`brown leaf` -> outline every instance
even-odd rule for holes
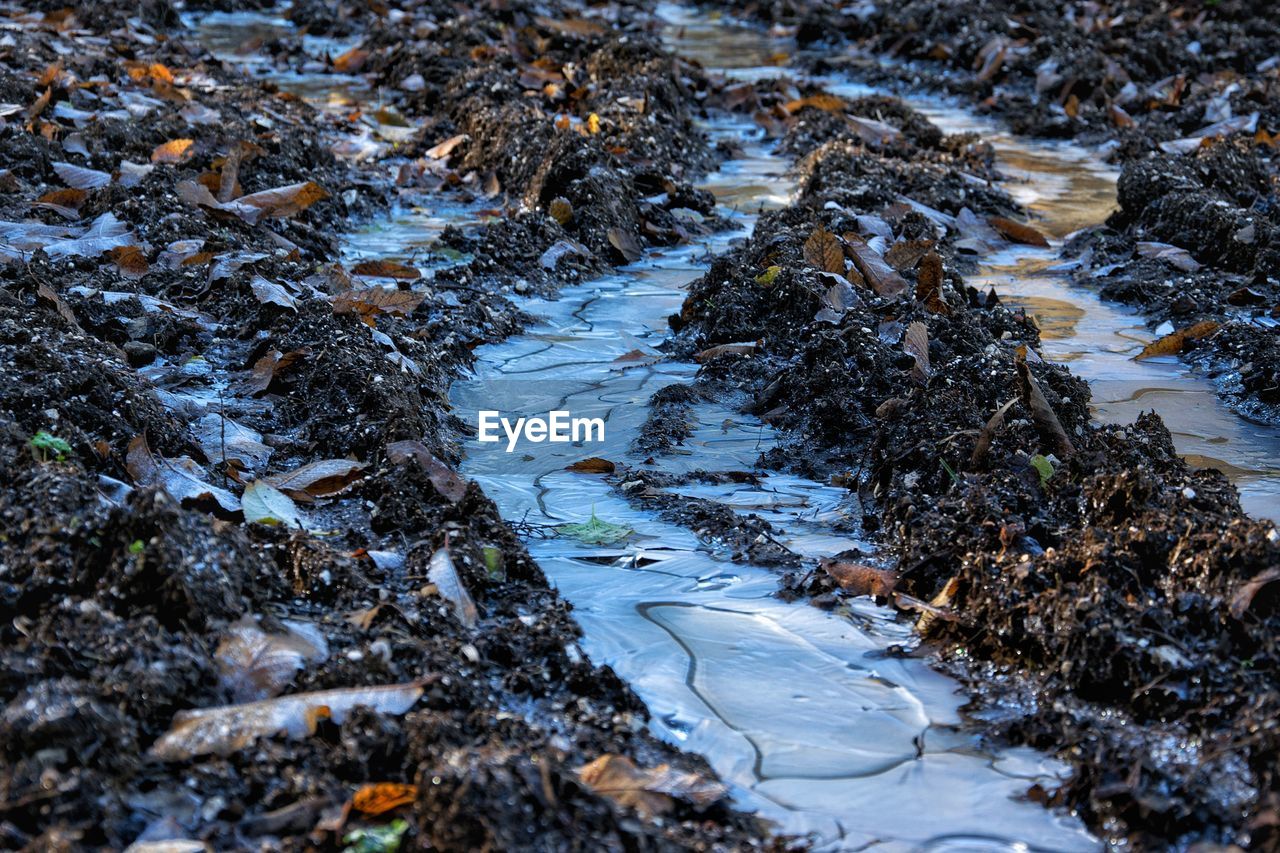
[[[731,343],[714,346],[700,352],[694,358],[700,363],[706,363],[727,355],[744,355],[748,356],[754,354],[758,348],[758,342],[745,342],[743,343]]]
[[[817,269],[839,275],[843,275],[845,268],[845,262],[843,249],[837,237],[823,227],[819,226],[812,233],[803,245],[803,255],[806,263]]]
[[[1263,589],[1280,579],[1280,567],[1271,567],[1261,572],[1242,585],[1232,599],[1230,605],[1230,611],[1233,617],[1240,619],[1252,608],[1255,599]]]
[[[246,615],[230,627],[214,654],[219,670],[219,681],[236,702],[261,700],[278,695],[290,682],[307,661],[323,661],[328,655],[328,645],[313,624],[285,622],[285,633],[266,633],[254,617]]]
[[[562,226],[567,226],[573,218],[573,209],[571,203],[566,199],[562,197],[558,197],[552,200],[548,208],[548,213]]]
[[[1057,416],[1048,402],[1026,361],[1020,359],[1015,362],[1018,374],[1020,397],[1024,406],[1029,410],[1036,425],[1045,441],[1052,446],[1054,453],[1064,459],[1074,453],[1074,447]]]
[[[921,258],[917,275],[916,296],[917,301],[923,302],[928,310],[934,313],[945,315],[951,314],[951,310],[942,295],[943,265],[941,257],[931,250]]]
[[[234,205],[247,206],[261,211],[261,215],[267,218],[288,218],[306,209],[317,202],[329,197],[329,193],[315,182],[307,181],[245,195],[235,200]]]
[[[298,739],[313,734],[317,719],[328,718],[340,725],[356,707],[366,706],[380,714],[401,715],[408,711],[423,694],[423,685],[417,682],[391,685],[334,689],[295,694],[256,702],[178,712],[174,717],[170,730],[160,737],[147,752],[151,757],[167,761],[179,761],[209,753],[226,754],[248,747],[258,738],[282,734]]]
[[[107,256],[122,274],[130,278],[142,278],[149,270],[149,264],[141,247],[134,245],[116,247],[107,252]]]
[[[355,265],[352,270],[353,274],[363,276],[388,278],[411,281],[421,278],[421,273],[418,269],[386,259],[373,261],[364,261]]]
[[[1206,337],[1218,331],[1221,326],[1217,321],[1205,320],[1166,335],[1145,346],[1135,359],[1143,359],[1153,357],[1169,355],[1176,355],[1186,350],[1189,343]]]
[[[39,299],[52,305],[60,316],[73,328],[81,329],[71,308],[60,295],[51,286],[42,283],[37,286],[37,295]]]
[[[1111,105],[1109,108],[1109,116],[1113,124],[1118,128],[1126,128],[1133,127],[1135,123],[1131,116],[1119,105]]]
[[[842,589],[856,596],[867,595],[875,597],[886,597],[892,593],[898,580],[896,574],[886,569],[880,569],[868,565],[825,559],[820,562],[820,567],[838,583]]]
[[[999,430],[1003,428],[1005,414],[1018,399],[1015,397],[1003,404],[988,421],[979,432],[978,439],[970,459],[970,467],[977,467],[984,461],[990,449],[991,444]]]
[[[907,327],[903,340],[903,350],[914,358],[915,362],[912,369],[911,376],[913,381],[920,386],[926,386],[932,374],[929,356],[929,341],[927,328],[921,321],[914,321]]]
[[[156,147],[153,151],[150,158],[152,163],[176,165],[184,163],[191,159],[195,152],[194,147],[194,140],[187,138],[177,138],[164,143]]]
[[[366,468],[364,464],[349,459],[326,459],[307,463],[289,472],[264,477],[262,481],[297,499],[332,496],[342,492],[353,483],[362,478]]]
[[[845,245],[857,269],[874,292],[887,299],[895,299],[910,291],[908,282],[896,271],[858,234],[847,231],[844,235]]]
[[[1196,272],[1201,268],[1201,264],[1195,260],[1187,250],[1167,243],[1146,241],[1141,241],[1135,244],[1135,251],[1140,257],[1162,260],[1185,272]]]
[[[425,293],[409,290],[401,290],[394,288],[373,287],[364,289],[347,291],[336,296],[333,301],[334,314],[357,314],[368,326],[374,326],[376,316],[383,314],[396,314],[404,316],[411,314],[425,298]]]
[[[418,795],[417,785],[389,782],[363,784],[352,796],[352,807],[363,814],[370,816],[380,815],[401,806],[415,802]]]
[[[898,272],[903,272],[915,268],[923,257],[934,249],[936,244],[935,240],[920,239],[918,240],[900,240],[892,244],[886,251],[884,255],[885,260]]]
[[[464,134],[458,134],[439,143],[426,151],[425,156],[430,159],[443,159],[448,157],[460,144],[469,139],[468,135]]]
[[[606,474],[613,473],[616,468],[615,463],[600,457],[589,457],[567,466],[565,470],[582,473],[599,474]]]
[[[834,95],[824,92],[793,100],[785,104],[785,108],[788,113],[794,114],[807,107],[834,113],[842,113],[846,105],[842,99]]]
[[[627,263],[633,263],[642,257],[642,248],[635,236],[614,226],[607,230],[607,237],[610,243],[614,247]]]
[[[185,506],[193,506],[205,511],[227,518],[233,518],[240,512],[240,501],[234,494],[205,482],[206,472],[189,457],[184,456],[174,459],[164,459],[153,455],[144,436],[140,434],[131,441],[126,454],[126,467],[130,474],[139,485],[157,485]]]
[[[366,63],[370,55],[370,51],[355,47],[334,58],[332,63],[335,71],[345,74],[352,74],[358,72]]]
[[[1022,244],[1048,248],[1050,244],[1044,235],[1032,226],[1004,217],[994,216],[988,219],[989,224],[1007,240]]]
[[[34,205],[51,209],[71,220],[79,217],[78,211],[87,198],[88,194],[86,190],[71,188],[63,188],[46,193],[38,198]]]
[[[249,377],[245,382],[245,387],[250,393],[255,395],[265,393],[280,374],[287,370],[294,364],[311,353],[310,349],[306,347],[283,354],[278,350],[272,350],[257,360],[252,369]]]
[[[405,464],[410,458],[414,459],[427,474],[430,481],[439,493],[455,505],[465,496],[468,482],[457,474],[446,464],[435,457],[421,442],[407,440],[390,443],[386,448],[388,459],[394,464]]]
[[[635,809],[642,817],[651,818],[671,812],[674,797],[686,800],[701,808],[723,799],[727,792],[723,785],[695,774],[678,771],[665,764],[648,769],[639,768],[629,758],[619,755],[605,754],[577,770],[580,780],[592,791],[611,800],[624,807]]]

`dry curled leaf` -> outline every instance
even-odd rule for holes
[[[131,442],[126,453],[126,467],[133,479],[140,485],[157,485],[185,506],[191,506],[228,518],[233,518],[241,511],[240,501],[234,494],[205,482],[206,472],[189,457],[184,456],[173,459],[165,459],[154,455],[148,445],[144,435],[138,435]]]
[[[474,627],[478,619],[477,609],[456,568],[450,550],[447,545],[436,550],[429,563],[427,575],[428,579],[436,587],[436,592],[450,604],[455,616],[462,625],[469,628]]]
[[[1074,446],[1054,411],[1048,402],[1026,361],[1019,359],[1016,363],[1019,385],[1019,395],[1023,404],[1030,412],[1043,440],[1053,448],[1053,452],[1064,459],[1074,453]]]
[[[276,696],[288,685],[307,662],[323,661],[328,655],[328,645],[316,626],[306,623],[285,621],[283,633],[268,633],[261,628],[256,618],[247,614],[230,627],[213,655],[218,664],[220,682],[236,702],[258,701]]]
[[[1271,567],[1261,572],[1242,585],[1232,599],[1230,605],[1230,611],[1233,617],[1240,619],[1252,608],[1256,599],[1263,589],[1280,580],[1280,567]]]
[[[845,102],[837,96],[826,93],[818,93],[810,96],[793,100],[785,104],[785,110],[789,113],[794,114],[805,108],[812,108],[834,113],[842,113],[845,108]]]
[[[406,316],[412,313],[425,298],[425,293],[391,288],[374,287],[364,289],[347,291],[336,296],[333,301],[333,309],[336,314],[357,314],[368,326],[374,326],[376,316],[383,314],[395,314]]]
[[[1166,335],[1145,346],[1135,359],[1142,359],[1159,356],[1176,355],[1186,350],[1189,343],[1202,339],[1217,332],[1222,324],[1211,320],[1205,320]]]
[[[141,247],[134,245],[128,246],[118,246],[107,252],[107,256],[121,274],[129,278],[142,278],[149,270],[149,264]]]
[[[445,159],[461,144],[470,138],[465,134],[458,134],[439,143],[426,151],[425,156],[430,159]]]
[[[837,237],[825,228],[819,227],[812,232],[803,246],[803,255],[806,262],[816,269],[843,276],[845,269],[845,262],[843,249]]]
[[[970,466],[977,467],[984,461],[990,449],[991,444],[999,430],[1003,428],[1005,415],[1018,398],[1013,397],[1001,406],[997,410],[980,431],[976,444],[970,459]]]
[[[353,460],[343,459],[326,459],[307,463],[289,472],[267,476],[262,480],[297,500],[337,495],[345,490],[353,483],[362,478],[366,466]]]
[[[938,314],[947,315],[952,312],[942,295],[943,265],[941,257],[933,251],[929,251],[920,260],[917,274],[916,297],[917,301],[923,302],[928,310]]]
[[[927,327],[921,321],[914,321],[907,327],[903,340],[903,350],[914,358],[914,363],[911,373],[912,380],[918,385],[923,386],[927,385],[932,373],[929,355],[929,340]]]
[[[411,281],[421,278],[421,273],[418,269],[386,259],[373,261],[364,261],[356,264],[352,269],[353,274],[363,276],[388,278]]]
[[[642,257],[642,247],[634,235],[617,227],[611,227],[607,232],[608,241],[627,263],[633,263]]]
[[[370,51],[355,47],[332,59],[333,69],[341,74],[353,74],[360,71],[370,57]]]

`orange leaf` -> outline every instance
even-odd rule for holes
[[[137,278],[146,274],[150,266],[141,248],[135,245],[116,247],[108,252],[108,256],[113,264],[127,277]]]
[[[355,275],[390,278],[404,280],[415,280],[421,278],[420,270],[393,261],[385,260],[359,262],[355,265],[352,271]]]
[[[803,245],[803,254],[806,262],[811,266],[824,271],[838,275],[843,275],[845,271],[845,263],[843,249],[837,237],[826,229],[820,226],[810,236]]]
[[[179,138],[168,141],[157,147],[152,153],[150,158],[152,163],[177,164],[184,163],[194,155],[194,140],[187,138]]]
[[[989,224],[1004,237],[1012,242],[1048,248],[1049,244],[1044,235],[1032,226],[1003,217],[996,216],[989,218]]]
[[[333,68],[340,73],[355,73],[363,66],[370,56],[369,51],[358,48],[353,48],[333,59]]]
[[[1141,359],[1158,356],[1179,354],[1186,349],[1188,343],[1209,336],[1221,328],[1218,322],[1210,320],[1205,320],[1188,327],[1172,332],[1145,346],[1135,359]]]
[[[590,457],[574,463],[566,467],[566,470],[581,473],[602,474],[613,473],[616,467],[614,463],[606,459],[599,457]]]
[[[784,106],[787,112],[793,114],[806,107],[810,107],[834,113],[840,113],[844,111],[845,105],[844,101],[838,97],[827,93],[821,93],[790,101]]]
[[[370,816],[379,815],[401,806],[414,802],[418,794],[417,785],[389,782],[363,784],[353,795],[352,804],[357,811]]]

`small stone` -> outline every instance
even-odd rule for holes
[[[139,341],[130,341],[124,344],[123,349],[131,366],[136,368],[148,365],[156,359],[157,351],[153,345]]]

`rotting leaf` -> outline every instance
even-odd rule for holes
[[[914,358],[914,363],[911,373],[912,380],[918,385],[923,386],[927,385],[932,373],[929,355],[929,340],[927,327],[921,321],[914,321],[907,327],[903,340],[903,350]]]
[[[1031,415],[1043,438],[1051,445],[1058,456],[1064,458],[1074,453],[1074,447],[1056,414],[1048,402],[1025,360],[1017,359],[1016,366],[1018,375],[1020,399]]]
[[[842,589],[856,596],[867,595],[880,598],[889,596],[895,588],[898,578],[892,571],[867,565],[829,559],[820,560],[820,567],[838,583]]]
[[[642,257],[642,247],[633,235],[617,227],[611,227],[607,232],[608,241],[619,253],[627,263],[634,263]]]
[[[1211,320],[1204,320],[1166,335],[1147,345],[1143,349],[1135,358],[1135,360],[1168,355],[1176,355],[1186,350],[1188,343],[1202,339],[1217,332],[1222,326],[1219,322]]]
[[[478,611],[455,566],[449,547],[445,545],[435,551],[430,560],[427,575],[428,579],[435,587],[438,594],[450,603],[455,616],[461,624],[468,628],[474,627],[478,619]]]
[[[153,164],[164,164],[175,165],[185,163],[194,156],[194,140],[187,138],[178,138],[166,142],[156,147],[150,155],[150,159]]]
[[[562,524],[555,528],[559,534],[570,536],[587,545],[609,545],[618,543],[630,537],[634,531],[628,527],[608,522],[598,518],[593,508],[590,520],[586,522]]]
[[[228,202],[219,201],[206,186],[196,181],[180,181],[174,189],[187,204],[234,215],[252,226],[264,218],[288,218],[306,209],[315,203],[329,197],[329,193],[317,184],[310,181],[262,191],[241,197]]]
[[[425,298],[425,292],[392,288],[373,287],[357,290],[350,290],[336,296],[333,301],[333,309],[335,314],[345,314],[349,313],[358,315],[367,326],[376,326],[375,317],[381,314],[395,314],[406,316],[412,313]]]
[[[416,801],[418,794],[418,786],[411,784],[388,782],[363,784],[352,796],[352,807],[361,813],[370,816],[376,816]]]
[[[386,449],[388,459],[394,464],[404,464],[412,457],[426,473],[430,481],[437,491],[451,503],[456,504],[466,495],[468,481],[462,478],[445,463],[434,456],[425,445],[418,441],[407,440],[389,443]]]
[[[338,495],[363,476],[366,466],[353,460],[341,459],[326,459],[307,463],[289,472],[265,477],[261,480],[295,499],[306,499]]]
[[[845,232],[844,237],[845,244],[856,267],[873,291],[885,299],[896,299],[909,291],[908,282],[895,270],[860,236],[852,232]]]
[[[814,230],[803,245],[803,255],[807,263],[814,268],[842,276],[846,268],[843,249],[837,237],[825,228],[821,227]]]
[[[605,754],[576,771],[583,784],[597,794],[609,798],[621,806],[634,809],[646,819],[669,813],[674,805],[674,799],[684,799],[701,809],[723,798],[728,791],[722,784],[695,774],[676,770],[665,764],[647,769],[638,768],[631,759],[621,755]]]
[[[616,468],[616,464],[604,458],[592,456],[566,466],[566,470],[574,472],[594,474],[606,474],[613,473]]]
[[[301,528],[305,526],[301,515],[294,501],[278,489],[262,480],[257,480],[246,485],[242,499],[242,506],[246,522],[264,524],[272,526],[279,525],[291,528]]]
[[[184,456],[174,459],[166,459],[155,456],[150,449],[144,435],[140,434],[131,441],[126,454],[126,467],[130,474],[139,485],[158,485],[183,505],[192,506],[232,519],[241,510],[240,501],[234,494],[205,482],[205,471],[189,457]]]
[[[316,626],[308,623],[284,621],[285,633],[266,633],[255,618],[247,614],[231,626],[214,653],[219,669],[219,680],[235,702],[258,701],[276,696],[289,684],[306,663],[323,661],[328,655],[328,645]]]
[[[214,753],[225,754],[248,747],[258,738],[283,734],[292,738],[306,737],[313,733],[317,719],[327,717],[340,725],[355,707],[366,706],[380,714],[401,715],[408,711],[423,694],[423,684],[415,682],[392,685],[333,689],[303,693],[254,702],[178,712],[174,717],[170,729],[156,741],[147,752],[151,757],[167,761],[181,761],[195,756]]]
[[[942,295],[943,263],[941,258],[936,252],[930,251],[920,259],[917,275],[916,294],[917,301],[923,302],[928,310],[936,314],[949,315],[952,311]]]
[[[1029,225],[1015,221],[1006,217],[994,216],[988,219],[989,224],[1000,234],[1008,240],[1012,242],[1046,248],[1050,245],[1047,239],[1040,231]]]

